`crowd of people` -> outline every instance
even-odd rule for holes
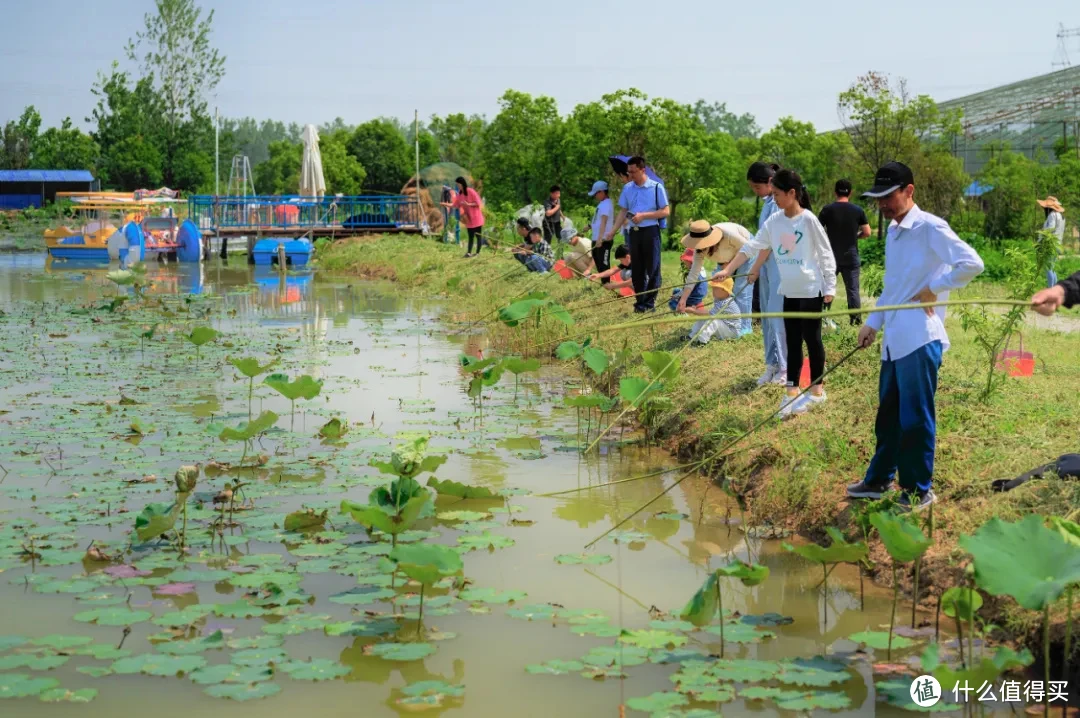
[[[823,314],[835,299],[838,277],[843,280],[848,309],[861,309],[859,240],[872,234],[865,210],[850,201],[853,184],[844,178],[834,183],[835,200],[814,214],[806,187],[797,172],[764,162],[753,162],[745,175],[750,189],[762,202],[756,234],[738,223],[693,220],[682,239],[684,282],[673,290],[667,306],[674,312],[702,317],[692,325],[686,338],[695,344],[738,339],[754,331],[748,314],[760,310],[764,369],[757,385],[778,384],[787,388],[777,413],[782,417],[803,414],[825,402],[826,357],[822,336]],[[891,161],[877,171],[873,185],[862,196],[873,201],[886,222],[884,283],[878,306],[927,304],[922,308],[851,314],[850,322],[858,328],[858,347],[868,349],[882,332],[875,452],[862,479],[846,489],[851,499],[877,499],[897,481],[901,507],[922,508],[936,501],[932,485],[936,439],[935,398],[942,359],[949,346],[943,302],[984,270],[983,260],[944,220],[919,208],[915,201],[915,178],[909,166]],[[552,239],[570,246],[564,263],[573,273],[633,297],[634,313],[653,313],[661,285],[661,230],[671,212],[664,185],[650,177],[643,157],[632,157],[616,204],[606,181],[595,181],[587,195],[596,202],[590,239],[563,229],[560,186],[551,186],[539,227],[523,216],[515,225],[522,242],[510,251],[531,272],[550,272],[555,266]],[[1045,316],[1080,303],[1080,271],[1059,283],[1051,267],[1046,288],[1032,297],[1032,308]],[[476,193],[459,177],[457,196],[445,206],[461,209],[470,240],[467,256],[472,256],[473,229],[483,225]],[[1045,228],[1061,240],[1064,234],[1063,207],[1054,196],[1037,202],[1046,210]],[[799,391],[804,358],[809,370],[810,387]],[[623,241],[614,248],[614,238],[621,234]],[[483,240],[477,230],[477,252]]]

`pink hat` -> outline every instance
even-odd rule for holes
[[[692,263],[694,259],[694,255],[695,253],[693,249],[688,249],[681,255],[680,260],[682,261]]]

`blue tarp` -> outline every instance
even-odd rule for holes
[[[56,182],[63,183],[86,183],[93,182],[94,178],[89,170],[0,170],[0,182],[13,182],[46,183]]]
[[[979,197],[993,190],[993,186],[984,184],[977,180],[971,183],[964,191],[964,197]]]

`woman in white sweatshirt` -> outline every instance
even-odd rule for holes
[[[774,199],[780,210],[771,216],[753,239],[746,242],[741,250],[717,277],[729,277],[754,254],[761,253],[750,272],[749,280],[754,281],[770,252],[774,254],[780,276],[780,292],[784,297],[783,312],[819,312],[834,299],[836,284],[836,262],[825,230],[811,209],[808,194],[799,175],[794,171],[785,169],[776,173],[772,180]],[[784,320],[787,354],[787,396],[782,404],[782,414],[801,413],[827,399],[821,382],[825,367],[825,354],[821,336],[821,319],[786,319]],[[799,394],[799,377],[803,364],[803,343],[809,356],[811,383],[810,393],[797,402],[791,400]]]

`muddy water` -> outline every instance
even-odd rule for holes
[[[6,701],[5,714],[22,716],[150,714],[165,718],[206,710],[222,716],[373,716],[415,712],[475,716],[615,716],[625,700],[670,689],[679,663],[627,665],[626,680],[528,674],[526,665],[580,659],[594,647],[618,645],[612,636],[575,635],[566,619],[513,617],[512,609],[552,603],[567,611],[591,609],[617,629],[646,629],[658,611],[676,614],[713,570],[736,558],[764,563],[772,573],[759,587],[723,584],[724,608],[741,617],[776,613],[792,620],[725,643],[725,658],[772,660],[835,654],[845,667],[844,679],[820,690],[846,695],[851,716],[893,710],[876,701],[869,661],[846,636],[888,625],[889,596],[867,587],[866,610],[861,612],[857,576],[841,567],[832,574],[823,603],[820,570],[782,550],[779,541],[746,540],[734,508],[704,482],[689,479],[592,551],[612,558],[601,565],[561,565],[554,557],[574,553],[660,491],[677,472],[555,499],[530,495],[602,483],[672,467],[664,452],[613,442],[585,459],[576,452],[577,415],[560,404],[576,378],[556,365],[485,391],[482,422],[459,369],[458,357],[483,341],[457,338],[439,323],[440,305],[406,298],[392,288],[306,274],[259,273],[245,264],[151,267],[151,301],[115,314],[95,308],[119,292],[100,270],[48,265],[41,256],[0,256],[0,373],[3,388],[0,506],[0,657],[76,653],[18,642],[56,634],[141,655],[159,651],[166,642],[210,636],[228,642],[197,654],[207,664],[227,663],[248,645],[243,639],[275,634],[288,661],[329,660],[343,676],[320,682],[301,681],[275,669],[269,698],[244,702],[212,697],[187,677],[117,674],[93,677],[78,668],[110,670],[115,659],[76,655],[51,670],[16,665],[0,674],[55,679],[61,688],[98,690],[89,704],[45,703],[32,696]],[[491,512],[475,530],[432,517],[419,523],[427,539],[453,545],[463,536],[487,533],[508,546],[465,553],[465,575],[474,587],[518,594],[513,604],[467,601],[444,589],[426,611],[423,630],[435,652],[419,660],[393,661],[369,654],[371,645],[386,640],[410,641],[419,628],[413,619],[388,636],[329,636],[323,626],[406,609],[385,600],[351,606],[328,599],[358,586],[347,568],[369,544],[366,532],[335,508],[343,498],[361,502],[381,479],[368,460],[387,457],[392,445],[430,435],[430,451],[450,456],[438,477],[509,492],[506,504],[438,499],[437,510]],[[218,441],[219,424],[235,426],[248,420],[247,385],[224,360],[228,356],[279,357],[278,371],[323,379],[323,393],[296,406],[257,383],[253,410],[279,413],[276,428],[252,448],[265,462],[257,469],[201,479],[195,497],[206,504],[189,518],[187,555],[165,545],[131,543],[135,517],[148,501],[171,501],[172,474],[181,463],[240,461],[243,447]],[[248,590],[207,571],[293,570],[301,571],[294,584],[313,601],[251,619],[217,616],[211,607],[241,601]],[[250,482],[251,504],[221,536],[211,537],[212,495],[238,476]],[[301,506],[330,509],[329,539],[282,535],[282,517]],[[737,699],[722,704],[693,702],[685,710],[782,714],[772,702]],[[135,611],[131,630],[74,619],[91,609]],[[464,692],[401,703],[405,686],[437,680]],[[719,636],[697,631],[675,633],[700,659],[720,652]],[[311,438],[332,417],[347,419],[353,429],[338,446]],[[181,337],[195,325],[211,325],[224,335],[198,351]],[[91,540],[116,559],[111,564],[80,560]],[[133,566],[148,576],[118,577],[104,573],[109,566]],[[267,632],[299,615],[313,617],[296,631]],[[154,589],[189,582],[194,592],[169,597]],[[153,339],[139,341],[139,333],[157,324]],[[145,435],[130,436],[135,420]],[[170,622],[183,608],[195,613]]]

